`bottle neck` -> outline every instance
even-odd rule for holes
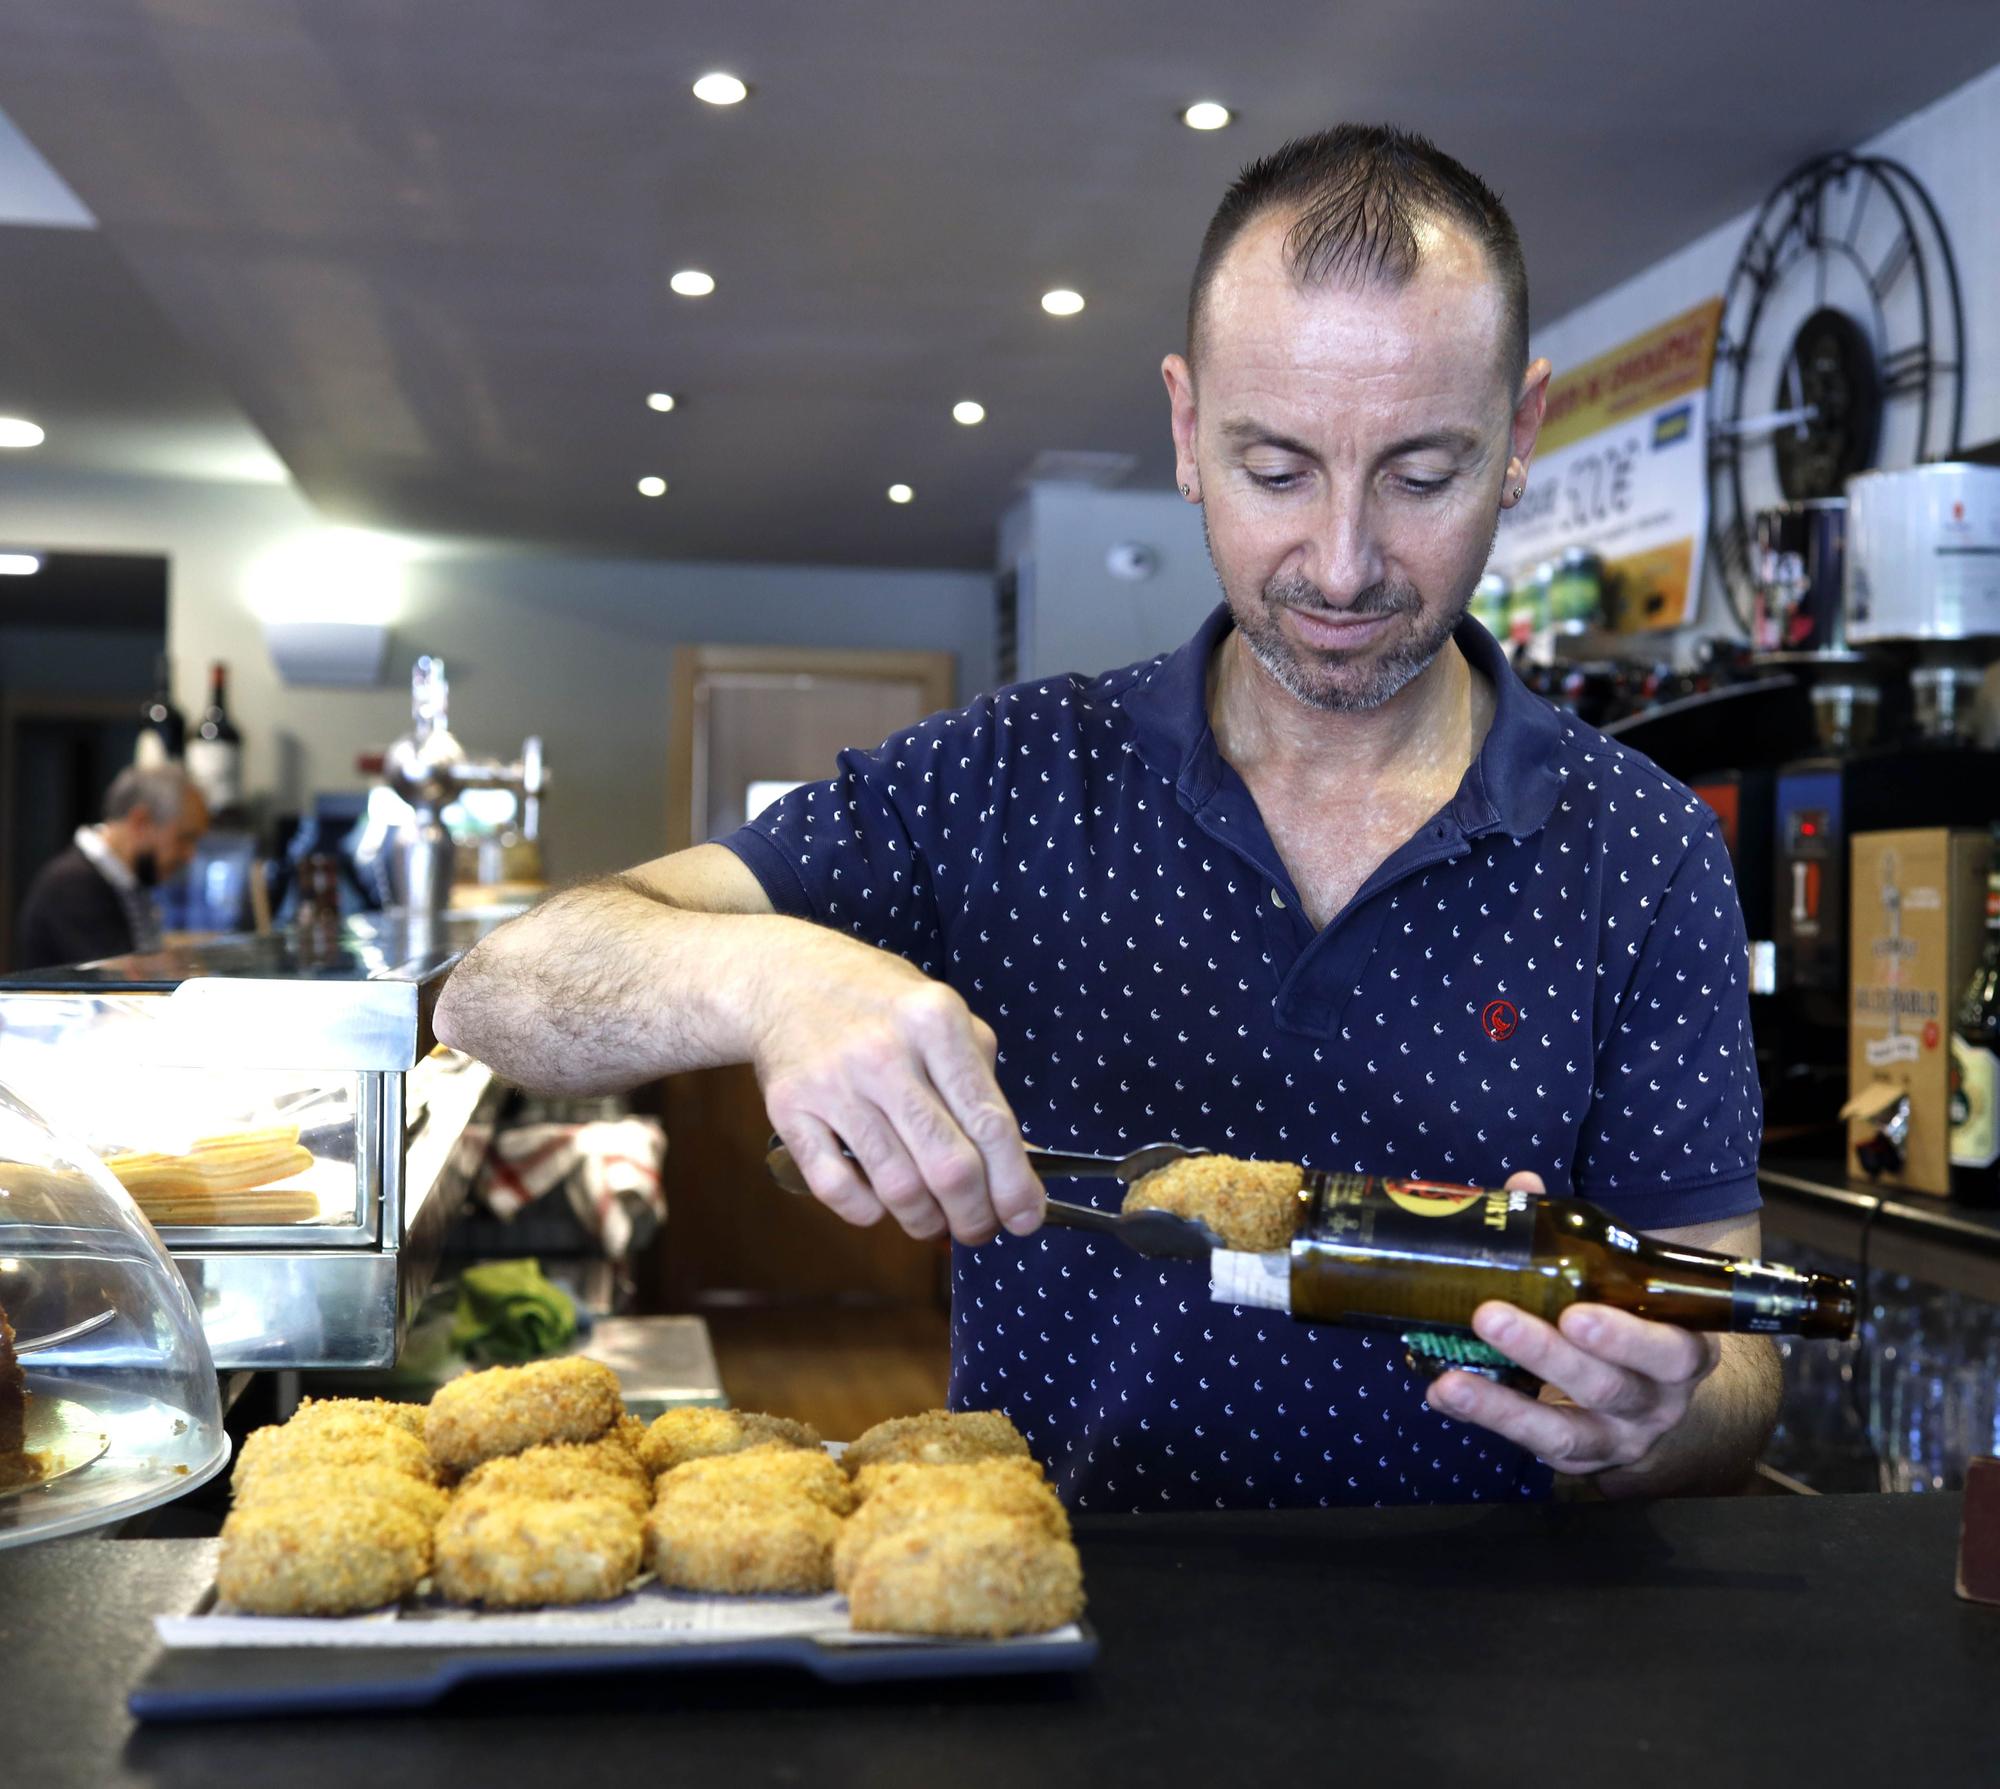
[[[218,664],[211,669],[209,707],[212,711],[221,712],[226,708],[226,687],[227,673],[226,666]]]

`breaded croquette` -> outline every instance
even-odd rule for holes
[[[352,1465],[371,1464],[398,1470],[427,1483],[434,1482],[434,1467],[422,1441],[404,1430],[371,1419],[342,1416],[298,1427],[289,1424],[258,1429],[245,1438],[230,1480],[239,1494],[264,1471],[308,1466],[329,1473]]]
[[[602,1601],[622,1594],[638,1571],[643,1551],[640,1519],[626,1504],[614,1498],[555,1500],[493,1495],[457,1499],[438,1528],[435,1539],[434,1583],[448,1601],[510,1607]]]
[[[656,1506],[680,1497],[702,1497],[732,1502],[809,1501],[828,1509],[835,1517],[845,1516],[854,1506],[853,1488],[840,1468],[825,1452],[764,1444],[744,1451],[692,1460],[662,1475],[654,1485]]]
[[[870,1474],[895,1472],[896,1477],[877,1484],[875,1491],[843,1526],[834,1554],[835,1588],[847,1590],[862,1558],[880,1540],[937,1517],[973,1512],[1015,1517],[1061,1541],[1071,1538],[1068,1518],[1057,1496],[1038,1475],[1021,1469],[1025,1462],[1009,1459],[950,1465],[869,1468]]]
[[[452,1498],[455,1504],[479,1497],[525,1498],[540,1501],[604,1500],[620,1503],[640,1518],[650,1506],[650,1485],[641,1471],[636,1479],[616,1464],[608,1463],[598,1444],[539,1446],[482,1463],[462,1480]]]
[[[832,1587],[832,1553],[842,1525],[838,1516],[819,1503],[801,1497],[776,1495],[744,1501],[699,1489],[661,1498],[645,1521],[646,1560],[663,1584],[676,1588],[720,1594],[820,1593]],[[688,1472],[705,1461],[678,1470]]]
[[[1083,1607],[1080,1560],[1073,1545],[1020,1518],[981,1512],[939,1514],[877,1541],[859,1558],[847,1589],[851,1620],[857,1631],[992,1637],[1041,1632],[1076,1619]]]
[[[434,1461],[450,1472],[462,1473],[483,1462],[545,1443],[594,1441],[613,1429],[623,1412],[618,1380],[609,1366],[581,1357],[562,1357],[515,1367],[494,1367],[449,1381],[436,1392],[427,1412],[424,1437]]]
[[[847,1448],[841,1462],[851,1475],[880,1462],[901,1461],[935,1464],[959,1463],[982,1458],[1029,1455],[1026,1441],[1004,1413],[997,1411],[955,1412],[934,1409],[920,1415],[889,1419],[868,1429]]]
[[[430,1483],[394,1467],[369,1462],[329,1467],[310,1459],[275,1459],[235,1490],[234,1508],[241,1509],[304,1501],[370,1499],[388,1503],[418,1518],[429,1531],[444,1513],[449,1501],[447,1495]]]
[[[346,1499],[330,1494],[321,1498],[280,1501],[234,1510],[224,1524],[216,1581],[219,1598],[239,1611],[269,1615],[338,1615],[379,1607],[410,1592],[431,1566],[430,1528],[418,1517],[385,1501],[365,1497]]]
[[[1151,1208],[1207,1224],[1230,1250],[1275,1253],[1289,1248],[1301,1213],[1302,1168],[1296,1163],[1254,1161],[1224,1156],[1196,1156],[1169,1164],[1141,1177],[1127,1192],[1121,1206],[1126,1213]]]
[[[819,1450],[822,1438],[808,1425],[765,1414],[687,1405],[666,1411],[649,1426],[640,1447],[640,1459],[656,1477],[694,1459],[723,1455],[766,1444]]]
[[[371,1419],[405,1430],[421,1440],[426,1413],[424,1405],[380,1399],[339,1398],[321,1399],[305,1397],[300,1402],[286,1426],[308,1427],[349,1418]]]
[[[857,1505],[861,1505],[885,1489],[913,1477],[939,1471],[946,1465],[972,1465],[1019,1474],[1039,1486],[1046,1483],[1043,1467],[1031,1456],[1010,1454],[971,1461],[929,1463],[921,1461],[899,1460],[880,1461],[862,1467],[854,1474],[853,1485]]]

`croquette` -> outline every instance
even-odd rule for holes
[[[388,1467],[428,1483],[435,1481],[432,1462],[423,1442],[408,1432],[373,1419],[331,1416],[312,1424],[271,1426],[255,1430],[246,1438],[232,1472],[232,1484],[239,1494],[265,1471],[312,1468],[329,1474],[350,1466],[367,1464]]]
[[[428,1482],[392,1466],[370,1463],[349,1464],[329,1468],[312,1459],[280,1459],[272,1462],[235,1490],[234,1508],[243,1509],[300,1501],[369,1499],[389,1503],[418,1518],[429,1531],[443,1515],[449,1501],[446,1494]]]
[[[662,1583],[674,1588],[718,1594],[820,1593],[832,1588],[832,1554],[842,1526],[840,1518],[822,1504],[802,1497],[775,1495],[739,1501],[713,1491],[686,1491],[660,1499],[645,1523],[646,1560]]]
[[[649,1426],[640,1445],[640,1457],[649,1472],[657,1476],[694,1459],[722,1455],[769,1444],[818,1450],[822,1445],[821,1437],[808,1425],[765,1414],[696,1406],[668,1409]]]
[[[1084,1607],[1080,1562],[1074,1545],[1019,1517],[964,1511],[938,1514],[877,1541],[858,1560],[846,1592],[854,1630],[991,1638],[1042,1632],[1076,1619]]]
[[[1121,1208],[1127,1213],[1152,1208],[1205,1223],[1231,1251],[1276,1252],[1289,1249],[1301,1212],[1302,1169],[1295,1163],[1254,1161],[1224,1156],[1204,1155],[1176,1161],[1140,1178],[1127,1192]]]
[[[1047,1483],[1043,1468],[1032,1456],[1008,1454],[967,1461],[941,1462],[889,1460],[863,1466],[853,1475],[853,1486],[857,1505],[862,1505],[886,1488],[912,1478],[939,1471],[946,1465],[974,1465],[987,1469],[1017,1474],[1038,1485]]]
[[[430,1527],[416,1516],[381,1499],[323,1497],[273,1502],[235,1509],[224,1523],[216,1582],[219,1599],[239,1611],[267,1615],[339,1615],[380,1607],[412,1591],[431,1566]]]
[[[404,1430],[421,1439],[426,1413],[424,1405],[380,1399],[340,1398],[320,1399],[302,1398],[286,1426],[311,1427],[333,1422],[337,1425],[351,1418],[369,1419]]]
[[[448,1601],[509,1607],[596,1602],[622,1595],[639,1569],[642,1553],[641,1519],[627,1504],[614,1498],[555,1500],[494,1495],[457,1499],[435,1532],[433,1577],[437,1589]]]
[[[933,1409],[920,1415],[889,1419],[868,1429],[846,1449],[841,1462],[850,1475],[881,1462],[958,1463],[990,1457],[1029,1456],[1026,1440],[1004,1414],[998,1411],[953,1412]]]
[[[847,1591],[863,1556],[881,1540],[936,1518],[969,1513],[993,1514],[1017,1518],[1058,1540],[1070,1539],[1069,1519],[1059,1500],[1039,1475],[1017,1469],[1021,1463],[1009,1458],[964,1464],[870,1469],[871,1473],[893,1472],[898,1476],[880,1485],[843,1526],[834,1555],[834,1586]]]
[[[650,1485],[641,1471],[636,1478],[607,1459],[600,1443],[542,1445],[482,1463],[461,1481],[454,1495],[455,1504],[479,1497],[523,1498],[541,1501],[603,1500],[616,1502],[630,1509],[635,1518],[644,1515],[650,1504]]]
[[[595,1441],[615,1428],[623,1411],[618,1379],[607,1365],[580,1357],[563,1357],[516,1367],[497,1367],[451,1379],[435,1393],[426,1416],[424,1438],[433,1459],[448,1472],[463,1473],[485,1461],[541,1444]]]
[[[704,1497],[734,1502],[809,1501],[828,1509],[836,1517],[845,1516],[854,1506],[853,1488],[839,1466],[825,1452],[778,1445],[762,1445],[741,1451],[692,1460],[662,1475],[654,1485],[656,1505],[681,1497]]]

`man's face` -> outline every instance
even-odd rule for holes
[[[1275,213],[1251,224],[1226,255],[1208,291],[1196,373],[1174,356],[1166,363],[1180,463],[1197,471],[1211,557],[1238,629],[1265,672],[1296,699],[1318,710],[1359,710],[1385,703],[1435,658],[1461,617],[1491,549],[1517,409],[1500,299],[1476,244],[1446,226],[1432,229],[1418,273],[1404,286],[1299,283],[1281,253],[1290,215]]]
[[[163,884],[179,874],[192,860],[199,842],[208,829],[209,817],[204,799],[190,787],[172,826],[162,826],[154,822],[148,809],[136,805],[126,819],[136,857],[151,865],[152,879]]]

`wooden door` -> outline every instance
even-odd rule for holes
[[[664,1084],[669,1218],[664,1237],[659,1291],[669,1309],[744,1303],[828,1302],[941,1304],[946,1284],[943,1246],[914,1242],[888,1221],[866,1230],[847,1225],[811,1201],[792,1197],[772,1185],[763,1165],[770,1129],[753,1071],[733,1066],[672,1077]],[[725,836],[743,823],[754,804],[798,783],[829,777],[840,749],[871,746],[950,702],[954,668],[951,654],[699,646],[676,652],[671,730],[668,830],[671,849]]]

